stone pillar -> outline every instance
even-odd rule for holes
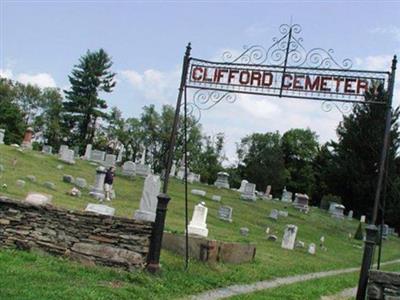
[[[151,273],[155,273],[160,271],[160,266],[159,262],[163,235],[167,208],[170,198],[167,194],[161,194],[157,196],[158,200],[156,214],[155,222],[153,224],[152,232],[150,242],[150,246],[148,255],[147,260],[147,264],[146,269]]]
[[[105,178],[106,170],[103,166],[101,166],[96,169],[96,178],[94,186],[90,194],[94,196],[99,195],[103,195],[103,199],[104,197],[104,182]]]
[[[32,128],[30,127],[28,127],[25,132],[24,138],[22,143],[22,147],[28,149],[32,149],[32,142],[31,142],[34,132]]]

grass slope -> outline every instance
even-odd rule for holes
[[[348,233],[354,234],[358,222],[346,220],[340,221],[329,217],[327,213],[314,207],[307,216],[287,206],[289,217],[273,221],[267,218],[272,208],[285,209],[285,205],[280,202],[259,200],[255,203],[241,201],[237,192],[217,189],[203,184],[189,185],[189,189],[198,188],[207,191],[206,203],[209,210],[207,221],[210,237],[227,241],[252,242],[257,244],[256,260],[252,263],[237,265],[222,264],[210,265],[192,261],[188,271],[183,271],[183,258],[166,251],[162,251],[163,274],[155,278],[143,272],[128,273],[114,270],[104,267],[86,268],[63,259],[29,253],[0,250],[0,271],[3,275],[0,285],[0,299],[129,299],[133,296],[139,299],[149,299],[174,298],[236,283],[246,283],[278,277],[356,266],[360,265],[362,254],[362,242],[348,239]],[[20,152],[10,146],[0,145],[0,163],[6,168],[0,175],[0,185],[7,184],[8,188],[0,193],[18,199],[23,199],[29,191],[35,191],[53,194],[53,205],[82,210],[90,202],[94,202],[85,190],[81,198],[72,198],[65,193],[73,186],[62,181],[62,174],[85,178],[92,185],[95,177],[95,167],[86,161],[79,161],[73,166],[67,165],[57,160],[57,156],[50,156],[32,151]],[[134,181],[121,177],[117,177],[114,185],[118,199],[112,202],[117,215],[131,217],[139,205],[144,179],[137,177]],[[265,231],[267,227],[281,239],[286,224],[296,224],[299,228],[297,239],[309,243],[318,243],[321,236],[325,236],[326,252],[318,249],[315,256],[310,256],[304,248],[291,251],[281,249],[280,242],[267,242]],[[184,184],[173,179],[170,185],[169,194],[172,199],[169,204],[166,225],[166,229],[182,233],[184,229]],[[392,236],[385,244],[383,250],[383,260],[389,260],[400,257],[400,240]],[[216,217],[219,205],[228,205],[233,207],[233,223],[223,222]],[[190,216],[194,205],[202,199],[198,196],[189,195]],[[53,181],[56,185],[56,191],[49,190],[43,186],[43,181]],[[250,231],[249,237],[244,237],[239,234],[240,227],[248,227]],[[15,183],[17,179],[23,179],[27,182],[23,189],[17,187]],[[222,196],[221,204],[210,200],[213,194]],[[35,175],[38,181],[33,183],[26,179],[27,175]],[[17,158],[17,165],[13,170],[12,163],[13,158]],[[57,165],[64,165],[62,170],[57,169]]]

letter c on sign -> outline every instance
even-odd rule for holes
[[[192,79],[196,81],[198,81],[202,79],[203,68],[201,67],[194,67],[192,71]],[[200,73],[199,75],[197,74]]]

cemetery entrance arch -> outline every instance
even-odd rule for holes
[[[396,63],[396,55],[393,59],[391,70],[386,72],[370,70],[353,70],[350,58],[339,62],[334,58],[332,49],[313,48],[308,51],[303,45],[303,40],[300,36],[301,28],[299,24],[284,24],[279,27],[279,36],[274,38],[272,45],[268,48],[258,45],[246,47],[243,52],[235,57],[231,52],[222,53],[222,62],[217,62],[191,57],[191,47],[189,43],[183,60],[182,73],[168,155],[166,163],[163,193],[167,193],[170,173],[175,145],[180,112],[183,106],[185,145],[184,143],[185,167],[186,241],[187,242],[188,211],[187,206],[187,181],[188,165],[186,143],[186,122],[188,114],[192,115],[199,120],[203,111],[210,109],[222,101],[235,102],[238,94],[247,94],[321,101],[323,110],[328,111],[335,107],[342,112],[350,112],[353,105],[361,105],[365,104],[382,105],[386,108],[385,121],[385,128],[380,159],[371,226],[376,224],[384,177],[386,160],[390,135],[391,117],[391,110],[394,86]],[[364,252],[364,256],[359,285],[359,294],[356,299],[362,299],[362,293],[365,293],[366,277],[371,264],[373,247],[369,247],[367,242]],[[388,102],[367,101],[364,96],[365,91],[373,85],[380,85],[389,92]],[[188,89],[194,89],[193,97],[188,101],[187,93]],[[186,266],[188,261],[188,252],[186,251]]]

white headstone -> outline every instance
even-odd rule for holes
[[[296,235],[297,235],[298,227],[290,224],[286,226],[286,227],[282,241],[281,247],[285,249],[293,250],[295,245]]]
[[[87,144],[86,147],[84,157],[85,160],[91,160],[92,152],[92,144]]]
[[[97,162],[103,162],[105,158],[105,152],[103,151],[96,150],[92,150],[91,156],[90,160]]]
[[[348,213],[347,219],[348,218],[350,221],[353,217],[353,210],[350,210]]]
[[[245,186],[248,182],[247,180],[242,180],[241,183],[240,187],[238,191],[242,193],[244,192]]]
[[[61,145],[59,149],[59,154],[61,158],[63,152],[69,149],[70,148],[66,145]]]
[[[103,215],[114,216],[115,210],[115,208],[110,207],[106,205],[89,203],[84,211],[91,212]]]
[[[316,245],[314,243],[310,243],[308,249],[308,253],[314,255],[315,255],[316,251]]]
[[[206,191],[196,189],[192,189],[191,192],[192,194],[197,195],[204,197],[206,196]]]
[[[121,149],[120,147],[117,158],[117,162],[120,163],[122,162],[123,156],[125,152],[125,148],[124,145],[121,145]]]
[[[282,193],[281,201],[284,202],[292,202],[292,192],[287,191],[285,186],[284,189]]]
[[[135,172],[136,170],[136,175],[144,177],[148,177],[147,176],[152,173],[151,172],[150,165],[147,165],[139,163],[140,164],[136,164]]]
[[[212,198],[213,201],[220,202],[221,200],[221,196],[217,195],[213,195]]]
[[[53,196],[39,193],[29,193],[26,198],[25,201],[31,204],[38,205],[43,205],[50,204]]]
[[[257,198],[255,194],[256,189],[256,185],[252,183],[245,183],[243,191],[240,196],[240,199],[245,200],[256,201]]]
[[[180,180],[183,180],[185,175],[185,167],[181,167],[183,166],[179,167],[176,177]],[[189,168],[188,171],[189,173]]]
[[[62,150],[60,160],[69,164],[75,164],[74,157],[74,151],[70,149],[67,149],[63,151]]]
[[[176,163],[174,160],[173,163],[171,167],[170,174],[171,177],[174,177],[176,172]]]
[[[5,129],[1,129],[0,127],[0,144],[4,144]]]
[[[364,215],[363,214],[360,218],[360,222],[363,223],[365,223],[366,219],[366,216]]]
[[[149,221],[154,222],[155,220],[157,206],[158,200],[157,196],[158,196],[160,192],[161,184],[160,177],[157,175],[148,175],[145,180],[143,190],[142,197],[140,203],[140,208],[135,212],[134,217],[135,219]]]
[[[136,166],[134,162],[132,161],[126,161],[122,166],[122,174],[125,176],[135,176],[136,172]]]
[[[208,235],[208,231],[206,221],[207,217],[208,209],[203,202],[201,203],[196,205],[194,208],[192,219],[188,227],[188,233],[191,235],[195,235],[205,237],[209,236]]]
[[[265,197],[269,198],[271,191],[271,185],[269,185],[266,187],[265,196]]]

